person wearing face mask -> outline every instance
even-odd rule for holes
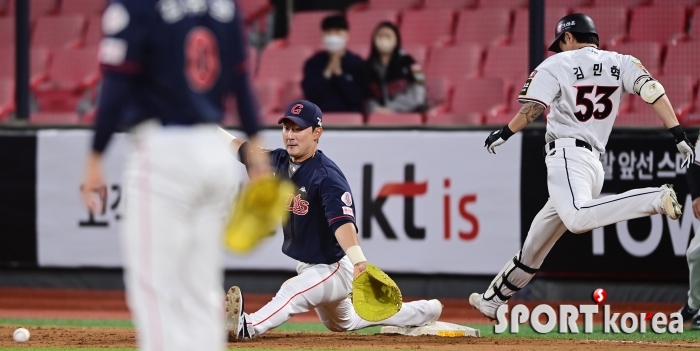
[[[367,113],[413,112],[422,111],[426,106],[426,89],[424,83],[424,76],[421,66],[409,55],[401,50],[401,38],[397,27],[392,22],[381,22],[373,32],[373,42],[370,56],[365,65],[365,79],[368,86],[369,96],[367,103]]]
[[[362,68],[364,61],[361,57],[347,50],[346,46],[349,36],[349,27],[346,18],[341,15],[331,15],[323,20],[321,26],[323,33],[322,42],[325,50],[318,52],[306,61],[304,68],[304,77],[302,83],[302,88],[306,99],[318,105],[324,112],[361,112],[363,99],[363,84],[361,84]]]

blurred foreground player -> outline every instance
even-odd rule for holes
[[[700,317],[698,313],[700,310],[700,233],[696,233],[690,242],[686,254],[689,270],[689,284],[688,299],[686,305],[679,311],[685,323],[692,321],[691,329],[700,330]],[[700,161],[696,160],[689,168],[686,175],[688,185],[692,199],[692,205],[693,213],[696,219],[700,219]],[[700,142],[700,135],[695,145],[696,154],[697,153]]]
[[[279,326],[295,315],[315,309],[321,321],[329,330],[338,332],[356,330],[376,325],[407,326],[420,326],[437,320],[442,312],[442,304],[437,300],[425,300],[403,303],[401,309],[393,317],[375,322],[370,322],[358,317],[348,296],[353,288],[353,278],[366,269],[368,264],[359,244],[355,222],[355,210],[351,189],[344,175],[337,165],[317,148],[322,132],[322,111],[310,101],[300,100],[290,104],[279,122],[282,126],[282,135],[285,148],[269,151],[274,171],[277,175],[291,180],[298,188],[294,194],[289,194],[288,210],[291,214],[289,221],[283,226],[284,240],[282,250],[286,255],[298,261],[297,268],[298,275],[285,282],[272,300],[255,313],[247,314],[243,312],[243,297],[238,287],[232,287],[227,294],[229,339],[250,339]],[[247,164],[250,157],[263,151],[230,136],[231,145],[243,163]]]
[[[470,304],[489,318],[494,319],[497,309],[532,279],[555,243],[566,230],[578,234],[618,222],[656,214],[665,214],[675,220],[681,216],[681,207],[672,188],[667,185],[656,188],[635,189],[616,195],[599,198],[604,179],[604,172],[600,160],[615,120],[623,93],[635,93],[649,104],[674,136],[677,148],[683,157],[682,167],[689,167],[695,160],[694,149],[682,129],[660,82],[655,81],[637,58],[598,49],[599,38],[593,19],[583,14],[572,14],[560,19],[555,30],[555,40],[548,50],[559,53],[545,60],[530,75],[520,93],[518,101],[524,105],[510,123],[489,135],[484,144],[488,151],[495,154],[495,148],[533,121],[550,105],[552,110],[547,119],[546,141],[544,152],[547,169],[547,181],[550,198],[534,219],[521,251],[508,261],[483,294],[473,293],[470,297]]]
[[[131,145],[125,170],[126,214],[122,238],[128,303],[138,332],[138,343],[141,350],[167,351],[180,350],[224,350],[226,334],[221,330],[222,272],[222,244],[223,219],[237,179],[227,148],[221,146],[217,124],[222,120],[222,98],[228,91],[236,94],[243,127],[254,145],[260,145],[255,137],[259,129],[257,114],[246,71],[246,47],[241,28],[241,14],[232,0],[190,0],[186,2],[167,0],[114,0],[105,11],[103,21],[104,37],[100,46],[100,60],[104,69],[104,80],[91,152],[88,157],[83,189],[84,200],[91,211],[98,211],[102,205],[92,197],[104,190],[101,157],[117,126],[129,128]],[[269,172],[269,160],[263,155],[251,155],[250,165],[253,178]]]

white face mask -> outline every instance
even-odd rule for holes
[[[333,34],[323,35],[323,44],[326,50],[330,52],[335,52],[340,51],[344,49],[346,45],[346,38],[340,35]]]
[[[396,46],[396,41],[389,38],[384,37],[380,37],[380,38],[375,39],[375,44],[378,51],[385,54],[392,53]]]

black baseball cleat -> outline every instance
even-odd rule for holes
[[[692,322],[690,326],[690,329],[693,330],[700,330],[700,316],[697,316]]]
[[[681,314],[684,323],[689,323],[687,322],[693,321],[694,323],[698,321],[698,318],[693,319],[695,318],[699,311],[698,309],[691,309],[688,304],[687,302],[686,305],[677,312]]]

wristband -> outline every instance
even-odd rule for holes
[[[353,246],[352,246],[346,250],[346,254],[350,260],[353,265],[353,266],[360,262],[365,262],[367,261],[364,255],[360,246],[359,245],[355,245]]]
[[[512,132],[508,126],[509,125],[505,125],[502,129],[501,131],[500,138],[503,138],[501,139],[506,140],[507,140],[516,133]]]
[[[680,143],[686,139],[686,135],[681,126],[677,124],[677,126],[670,128],[669,129],[669,130],[672,134],[673,135],[676,142],[676,143]]]

